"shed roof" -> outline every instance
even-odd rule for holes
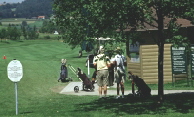
[[[136,31],[143,31],[154,30],[158,30],[158,25],[155,21],[151,23],[146,23],[142,24],[145,25],[140,28],[136,29]],[[182,19],[180,18],[176,20],[176,23],[180,25],[182,26],[180,27],[190,27],[194,26],[191,22],[192,21],[190,21],[186,19]],[[165,18],[164,21],[164,29],[167,29],[168,28],[168,24],[171,19],[169,18]],[[135,29],[134,27],[129,26],[128,28],[123,31],[131,31]],[[119,31],[118,29],[117,31]]]

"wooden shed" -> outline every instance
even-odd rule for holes
[[[146,41],[143,43],[138,43],[135,45],[128,43],[127,50],[131,55],[127,57],[127,69],[128,71],[132,71],[135,74],[144,79],[145,82],[149,84],[157,84],[158,82],[158,46],[154,41],[153,37],[156,38],[157,38],[157,29],[154,27],[147,25],[148,26],[144,29],[137,30],[137,31],[141,32],[141,37]],[[173,44],[167,43],[164,46],[164,61],[163,65],[164,69],[164,83],[172,82],[172,74],[171,55],[171,45]],[[194,36],[193,37],[194,30],[193,25],[188,20],[184,19],[178,19],[177,22],[182,25],[181,32],[180,34],[187,37],[193,44]],[[170,21],[167,18],[166,22]]]

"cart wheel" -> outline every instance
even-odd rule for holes
[[[79,87],[77,86],[74,87],[74,92],[78,93],[77,92],[79,91]]]

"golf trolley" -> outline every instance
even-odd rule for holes
[[[77,70],[72,66],[69,64],[68,63],[69,70],[70,68],[72,72],[77,76],[80,81],[82,81],[82,82],[81,86],[76,86],[74,87],[74,91],[77,93],[78,92],[81,87],[83,89],[81,90],[88,91],[93,91],[95,87],[94,86],[92,83],[83,71],[79,68],[77,68]]]

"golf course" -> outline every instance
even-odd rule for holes
[[[0,44],[0,56],[2,57],[0,60],[0,114],[1,117],[12,117],[16,116],[23,117],[104,117],[158,117],[162,116],[169,117],[174,117],[178,116],[187,117],[193,117],[194,113],[194,93],[169,94],[164,96],[165,98],[164,102],[161,106],[157,104],[157,94],[147,98],[134,97],[126,94],[126,97],[123,99],[115,99],[113,95],[105,99],[99,99],[98,95],[89,95],[81,96],[62,94],[58,93],[69,83],[67,82],[64,83],[56,81],[58,80],[60,71],[61,59],[67,59],[67,64],[71,64],[74,68],[80,67],[83,71],[87,73],[87,69],[85,65],[86,58],[89,53],[83,51],[83,56],[80,58],[78,58],[78,53],[80,48],[71,49],[67,44],[60,41],[56,39],[40,39],[36,40],[19,40],[15,41],[9,40],[3,40]],[[16,111],[15,92],[14,83],[8,78],[7,73],[7,64],[14,59],[19,60],[23,67],[23,76],[21,80],[17,82],[18,90],[18,115],[16,115]],[[176,88],[170,86],[173,84],[165,84],[165,89],[182,89],[193,90],[193,87],[179,87],[178,84]],[[79,81],[75,74],[69,70],[69,77],[72,77],[73,81]],[[126,81],[126,89],[131,89],[130,81]],[[149,85],[151,89],[157,89],[157,84]],[[94,69],[91,68],[91,74]],[[117,90],[115,89],[109,89],[112,90]],[[6,56],[6,59],[3,57]]]

